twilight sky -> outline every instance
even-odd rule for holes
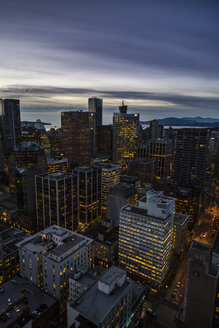
[[[219,117],[219,0],[186,0],[109,0],[43,0],[0,0],[0,98],[19,98],[21,102],[22,119],[34,120],[38,118],[60,125],[60,111],[87,107],[87,97],[92,96],[104,97],[104,123],[110,123],[112,115],[123,99],[128,104],[130,113],[139,112],[142,120],[172,116],[180,117],[187,116]]]

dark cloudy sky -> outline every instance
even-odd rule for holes
[[[139,111],[142,120],[172,116],[182,117],[187,116],[219,117],[219,1],[190,0],[186,1],[175,0],[52,0],[0,0],[0,97],[20,97],[23,119],[34,119],[39,118],[60,124],[60,111],[66,109],[87,108],[87,96],[99,96],[104,98],[104,123],[110,122],[112,114],[123,99],[128,104],[130,112]]]

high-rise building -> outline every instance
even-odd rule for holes
[[[49,139],[48,134],[46,130],[44,125],[50,125],[50,123],[41,122],[41,120],[37,118],[36,122],[26,121],[22,121],[21,124],[21,140],[24,142],[34,142],[41,146],[44,150],[45,153],[47,157],[50,156],[51,152],[50,142]]]
[[[113,147],[113,130],[112,125],[101,125],[96,127],[96,156],[103,155],[107,156],[111,159],[112,159]]]
[[[120,167],[121,166],[110,163],[100,163],[96,165],[101,171],[101,197],[102,211],[105,212],[107,208],[107,201],[109,190],[110,187],[119,183],[120,181]]]
[[[159,121],[155,119],[155,120],[150,121],[149,134],[150,139],[155,139],[162,138],[163,136],[163,126],[159,124]]]
[[[211,246],[194,241],[191,246],[189,251],[187,267],[186,280],[184,299],[184,305],[179,314],[178,318],[182,324],[180,326],[188,328],[197,328],[201,327],[210,328],[215,328],[219,327],[219,260],[219,232],[217,232]]]
[[[172,169],[173,144],[171,139],[151,139],[144,144],[140,144],[138,147],[137,157],[140,158],[146,158],[153,159],[156,161],[156,165],[155,172],[156,179],[164,179],[170,177]]]
[[[2,143],[4,156],[7,158],[10,156],[11,152],[20,140],[21,129],[20,114],[20,105],[19,100],[13,99],[0,99],[0,133],[2,136]]]
[[[34,180],[34,175],[37,173],[42,173],[47,171],[47,167],[46,156],[42,147],[37,144],[33,142],[20,142],[14,149],[11,153],[9,160],[9,165],[8,169],[9,173],[9,186],[11,195],[13,200],[17,203],[19,197],[23,197],[25,195],[20,191],[24,190],[24,193],[27,193],[28,186],[25,191],[24,189],[28,179],[32,183]],[[30,189],[35,190],[34,184],[30,185]],[[26,194],[28,198],[32,193],[30,195]]]
[[[129,161],[134,158],[137,151],[138,132],[139,122],[139,114],[127,114],[127,106],[123,105],[119,107],[120,111],[119,113],[114,113],[113,116],[113,161],[121,166],[122,171],[126,174],[127,170]]]
[[[119,226],[120,209],[124,206],[124,205],[129,204],[137,205],[137,194],[136,189],[134,185],[122,182],[119,183],[115,185],[114,185],[109,188],[109,193],[107,199],[107,210],[106,215],[108,219],[112,222],[113,226]]]
[[[88,99],[88,111],[91,112],[96,113],[95,118],[96,122],[96,126],[101,126],[102,124],[102,99],[95,97],[93,97]]]
[[[69,166],[76,164],[77,165],[89,165],[95,152],[95,113],[91,112],[73,111],[63,112],[61,114],[62,140],[62,144],[64,156],[68,159]]]
[[[133,176],[137,176],[140,180],[142,185],[143,184],[148,183],[153,181],[155,177],[156,161],[155,159],[143,158],[136,158],[132,160],[131,160],[128,165],[128,175]]]
[[[177,185],[185,187],[190,187],[194,188],[199,191],[203,189],[205,183],[207,164],[207,159],[209,148],[209,130],[205,128],[185,128],[183,129],[178,129],[177,132],[176,145],[175,150],[174,161],[173,178]]]
[[[11,166],[11,170],[13,169],[22,167],[27,166],[35,166],[38,173],[43,173],[47,171],[47,161],[45,153],[43,147],[34,142],[21,142],[14,148],[11,154],[10,158],[9,171]]]
[[[126,269],[128,275],[138,280],[146,281],[150,281],[157,285],[162,284],[169,268],[170,259],[172,248],[173,222],[175,200],[169,197],[165,197],[161,191],[149,190],[139,201],[137,206],[127,205],[122,208],[120,212],[119,231],[119,262],[122,267]]]
[[[102,216],[101,201],[101,169],[89,166],[83,166],[75,168],[72,172],[77,176],[77,202],[78,206],[77,210],[78,224],[78,230],[83,231],[87,227],[96,223],[100,221]]]
[[[35,188],[35,182],[36,168],[33,166],[24,166],[26,167],[17,168],[15,172],[15,188],[16,194],[14,198],[16,198],[17,210],[22,214],[31,216],[35,218],[36,211]],[[36,230],[36,224],[35,219],[33,223],[32,221],[32,225],[34,225]]]
[[[61,313],[66,309],[69,291],[69,275],[76,273],[79,267],[84,267],[85,270],[90,268],[92,260],[92,239],[86,237],[76,233],[60,227],[56,225],[52,225],[52,226],[26,239],[22,242],[18,243],[20,260],[20,275],[26,278],[55,298],[59,301]]]
[[[173,190],[173,192],[171,192],[171,196],[175,198],[176,199],[175,208],[176,212],[188,215],[189,219],[188,223],[189,229],[193,228],[195,224],[200,213],[200,196],[198,193],[194,193],[191,188],[182,187],[178,187],[178,188]]]
[[[73,327],[85,327],[102,328],[106,327],[110,328],[117,327],[132,327],[138,323],[141,317],[142,305],[145,290],[144,286],[140,286],[130,280],[126,279],[126,272],[116,266],[112,266],[96,279],[96,281],[85,275],[83,281],[81,280],[79,286],[82,290],[81,294],[78,299],[68,304],[67,314],[68,320],[68,328]]]
[[[37,227],[38,231],[46,228],[54,224],[56,224],[64,228],[72,230],[78,230],[78,222],[77,217],[78,213],[77,202],[77,175],[71,174],[64,172],[52,172],[52,173],[37,175],[35,178],[36,192],[36,203],[37,223]]]

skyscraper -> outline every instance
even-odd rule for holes
[[[139,114],[127,114],[127,106],[123,105],[119,107],[120,111],[119,113],[114,113],[113,116],[113,161],[121,166],[122,171],[125,173],[127,172],[128,164],[131,159],[133,159],[137,151],[138,132],[139,122]]]
[[[63,151],[65,156],[68,160],[69,166],[74,164],[81,165],[89,165],[93,156],[95,152],[95,113],[91,112],[73,111],[63,112],[61,114],[62,139]]]
[[[5,157],[8,158],[11,152],[16,145],[20,140],[21,127],[20,116],[20,105],[19,100],[13,99],[0,99],[0,133],[2,136],[2,140],[3,152]]]
[[[37,227],[38,231],[46,228],[54,224],[56,224],[64,228],[71,230],[78,230],[77,213],[77,176],[64,172],[52,172],[52,173],[37,175],[35,178],[36,190],[36,200],[37,222]]]
[[[94,97],[88,99],[88,111],[91,112],[96,113],[96,126],[101,126],[102,124],[102,99]]]
[[[170,177],[171,171],[173,148],[173,144],[171,139],[163,139],[157,138],[159,139],[151,139],[145,143],[140,144],[138,147],[137,157],[140,158],[145,158],[154,159],[156,162],[156,174],[155,172],[156,179],[164,179]]]
[[[101,193],[102,211],[104,211],[105,212],[107,208],[107,199],[110,187],[119,183],[120,181],[120,167],[121,166],[110,163],[100,163],[96,165],[101,171]]]
[[[101,220],[102,213],[101,206],[101,169],[89,166],[82,166],[74,169],[73,172],[77,177],[77,198],[78,196],[77,202],[78,206],[77,210],[78,224],[78,230],[83,231],[87,227],[96,223]]]
[[[174,163],[173,178],[177,185],[185,187],[191,187],[199,191],[203,189],[205,181],[207,165],[207,160],[209,145],[209,130],[205,128],[187,128],[183,129],[178,129],[177,134],[176,145],[174,159]]]
[[[127,273],[135,279],[148,280],[159,285],[163,282],[169,268],[170,259],[172,247],[173,220],[175,200],[169,197],[165,197],[161,191],[150,190],[147,194],[140,199],[137,206],[127,205],[122,208],[120,212],[119,231],[119,261],[121,266],[126,269]]]

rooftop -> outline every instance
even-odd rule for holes
[[[210,248],[210,246],[196,241],[193,241],[191,247],[194,248],[199,249],[203,251],[209,252]]]
[[[118,302],[120,298],[128,288],[132,288],[133,294],[133,304],[137,298],[141,296],[144,291],[144,287],[138,285],[131,281],[126,279],[123,285],[114,289],[112,293],[107,294],[98,289],[98,280],[92,285],[80,296],[78,300],[69,305],[78,311],[81,316],[90,321],[98,326],[101,322],[102,323],[114,305]],[[99,281],[103,281],[105,283],[110,283],[111,279],[115,279],[115,273],[117,276],[123,273],[123,277],[126,272],[116,267],[112,267],[108,270],[106,270],[100,278]]]
[[[11,317],[4,322],[1,321],[1,328],[11,327],[16,327],[16,322],[26,308],[27,313],[29,307],[29,319],[27,322],[31,320],[35,321],[40,317],[35,317],[31,316],[32,312],[39,308],[41,313],[44,314],[50,307],[56,303],[55,299],[54,299],[38,289],[38,287],[33,284],[29,281],[24,278],[18,277],[18,276],[11,280],[7,283],[1,286],[1,288],[3,291],[0,295],[0,313],[1,315],[8,312],[10,313]],[[16,304],[21,311],[17,312],[12,308]],[[10,298],[13,304],[10,307],[8,304],[8,299]],[[23,325],[18,325],[18,327],[23,327]],[[41,308],[42,303],[44,308],[45,309]]]
[[[111,266],[109,270],[107,270],[99,280],[101,282],[102,282],[107,285],[111,285],[118,277],[121,278],[125,275],[126,275],[126,272],[120,268],[115,266]]]
[[[109,312],[113,306],[119,299],[122,296],[126,289],[130,287],[131,281],[126,280],[122,287],[117,289],[115,292],[109,295],[104,293],[98,289],[98,281],[95,282],[85,293],[81,295],[78,300],[71,305],[82,315],[89,320],[97,325],[102,322]]]
[[[28,250],[32,252],[41,253],[46,250],[45,256],[49,257],[56,261],[60,261],[68,256],[70,251],[74,253],[74,248],[80,247],[86,243],[91,243],[92,239],[86,237],[56,225],[52,226],[41,231],[31,236],[22,242],[19,242],[18,245],[20,247]]]
[[[54,180],[62,180],[62,179],[71,177],[74,176],[70,173],[65,172],[61,171],[57,171],[55,172],[45,173],[37,175],[37,176],[45,179]]]
[[[14,149],[15,152],[23,151],[24,152],[35,152],[43,149],[40,145],[34,142],[22,142],[18,144]]]
[[[174,217],[174,223],[176,223],[180,225],[183,225],[188,221],[189,217],[188,215],[180,213],[175,212]]]

